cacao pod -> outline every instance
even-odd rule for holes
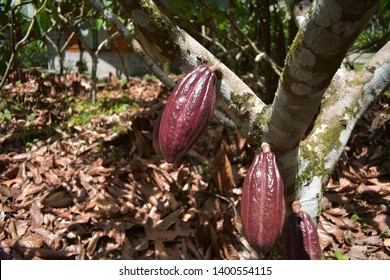
[[[257,252],[260,258],[264,258],[278,239],[282,231],[285,219],[285,213],[286,209],[285,200],[285,184],[280,170],[277,163],[275,155],[270,149],[268,144],[263,143],[262,147],[263,151],[255,155],[254,159],[246,174],[243,185],[241,205],[241,217],[244,233],[248,242]]]
[[[293,203],[293,213],[290,214],[287,219],[283,235],[283,251],[284,259],[291,260],[321,260],[321,251],[317,229],[315,225],[310,217],[306,212],[302,211],[300,203],[297,201]]]
[[[193,145],[204,133],[211,120],[214,113],[216,100],[216,82],[217,76],[211,69],[204,65],[200,65],[192,71],[184,76],[176,85],[168,100],[162,115],[159,130],[159,145],[162,153],[165,159],[168,163],[173,163],[193,146]]]

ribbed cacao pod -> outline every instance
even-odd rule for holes
[[[214,113],[216,100],[216,82],[217,76],[209,67],[202,65],[187,74],[178,82],[170,96],[163,112],[159,129],[159,145],[162,153],[165,159],[168,163],[173,163],[193,146],[193,145],[204,133],[209,124]]]
[[[241,205],[241,217],[244,233],[248,242],[257,252],[260,258],[264,258],[268,253],[277,240],[281,233],[284,225],[286,208],[285,201],[285,184],[274,153],[270,149],[268,144],[264,143],[262,146],[263,151],[255,155],[254,159],[246,174],[243,185]]]
[[[305,212],[301,210],[301,204],[297,201],[293,203],[293,212],[287,218],[283,235],[283,251],[284,259],[291,260],[321,260],[321,251],[317,229],[315,225],[309,215]]]

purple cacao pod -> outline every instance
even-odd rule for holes
[[[241,217],[244,233],[248,242],[257,252],[260,258],[264,258],[268,253],[277,240],[281,233],[284,225],[286,208],[285,201],[285,192],[284,181],[276,160],[275,155],[269,148],[269,144],[262,145],[263,151],[255,155],[254,159],[246,174],[243,185],[241,205]]]
[[[217,76],[209,67],[202,65],[187,74],[178,82],[169,98],[162,115],[159,130],[159,145],[162,153],[165,159],[168,163],[173,163],[193,146],[193,145],[204,133],[209,124],[214,113],[216,100],[216,82]]]
[[[301,211],[301,204],[297,201],[293,203],[293,212],[287,218],[283,235],[283,253],[284,259],[291,260],[321,260],[321,251],[317,229],[315,225],[307,212]]]

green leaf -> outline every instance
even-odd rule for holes
[[[343,254],[340,252],[336,250],[335,251],[335,255],[338,261],[339,260],[348,260],[348,257]]]
[[[12,119],[12,115],[10,111],[6,108],[5,107],[3,114],[4,119],[8,120],[6,121],[11,121]]]
[[[49,18],[46,11],[44,9],[43,11],[39,13],[36,17],[36,23],[37,29],[39,32],[40,37],[43,37],[48,28],[49,24]]]
[[[95,20],[95,27],[98,32],[102,27],[104,23],[104,20],[101,18],[99,18]]]
[[[12,0],[11,3],[10,7],[11,5],[11,7],[15,7],[21,4],[21,0]]]
[[[33,4],[34,3],[27,3],[29,4],[22,5],[20,9],[20,12],[23,17],[27,20],[31,21],[33,18],[35,14],[36,9],[35,8]]]

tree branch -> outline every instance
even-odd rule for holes
[[[317,214],[321,207],[322,191],[326,186],[354,128],[357,122],[371,104],[381,97],[390,85],[390,43],[387,43],[360,71],[356,72],[343,69],[339,69],[336,74],[331,85],[328,89],[322,104],[321,110],[314,124],[313,129],[306,139],[301,142],[299,149],[299,165],[296,188],[294,194],[291,193],[290,201],[300,200],[303,208],[313,217]]]

